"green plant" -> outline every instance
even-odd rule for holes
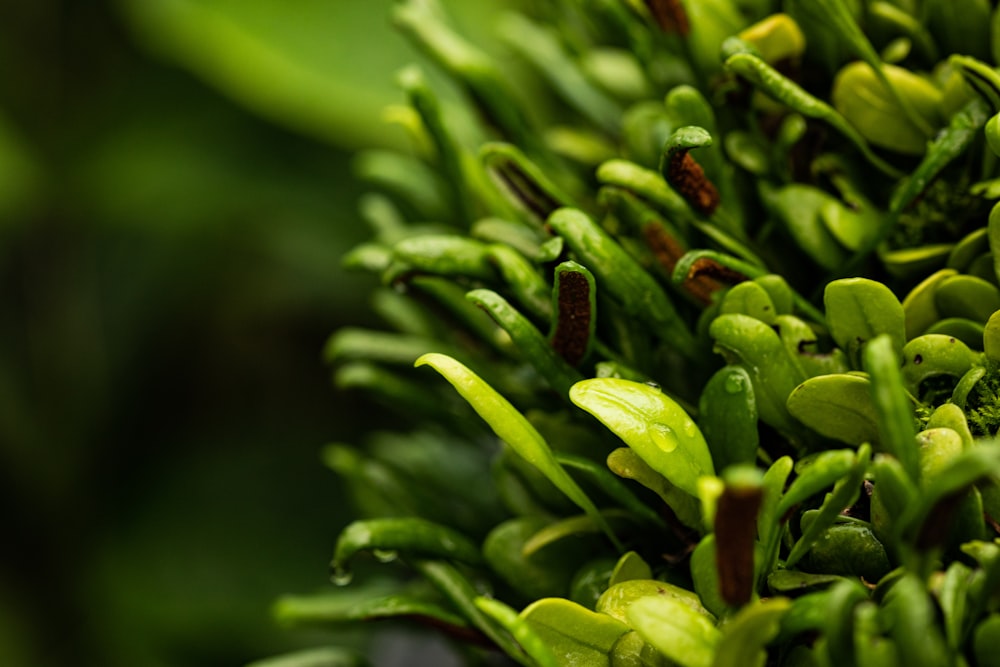
[[[522,665],[994,665],[1000,640],[998,377],[1000,370],[1000,213],[987,213],[999,194],[1000,84],[1000,12],[985,0],[646,0],[551,0],[498,26],[508,45],[538,76],[517,78],[452,31],[431,1],[400,1],[394,16],[399,26],[458,85],[459,107],[442,102],[417,67],[399,76],[411,105],[396,115],[414,136],[414,155],[363,155],[360,170],[381,191],[362,200],[376,237],[350,254],[347,263],[382,275],[374,306],[399,333],[339,330],[326,348],[339,386],[363,389],[413,426],[410,433],[373,432],[365,447],[331,445],[325,459],[350,487],[364,517],[343,530],[333,558],[334,580],[344,585],[360,551],[403,562],[415,576],[278,602],[278,615],[287,621],[331,623],[398,615],[424,622],[471,643],[494,646]]]

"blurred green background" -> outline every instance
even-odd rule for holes
[[[269,606],[281,592],[308,592],[323,585],[336,531],[350,518],[334,477],[319,464],[318,451],[326,440],[353,441],[363,429],[361,399],[334,392],[319,356],[323,341],[339,324],[370,324],[365,295],[374,281],[340,271],[339,256],[367,234],[354,209],[360,187],[351,176],[351,152],[361,146],[402,144],[402,132],[380,121],[381,107],[400,100],[392,75],[415,55],[388,25],[390,0],[35,0],[5,3],[0,32],[0,490],[6,527],[0,551],[0,664],[16,666],[231,665],[328,640],[330,636],[276,627]],[[475,20],[501,3],[454,1],[455,20],[478,39],[489,22]]]

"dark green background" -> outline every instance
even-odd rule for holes
[[[367,234],[354,209],[359,187],[350,174],[351,150],[374,143],[401,145],[402,133],[379,120],[381,106],[396,101],[392,73],[414,56],[388,26],[388,0],[123,0],[117,3],[39,0],[5,3],[0,34],[0,492],[5,527],[0,545],[0,665],[107,666],[230,665],[331,639],[327,634],[279,629],[270,618],[269,605],[282,592],[307,592],[323,586],[336,532],[349,518],[334,476],[320,465],[318,451],[327,440],[356,441],[364,427],[362,399],[334,392],[319,355],[324,338],[340,324],[370,324],[365,295],[374,280],[340,271],[340,255]],[[458,2],[459,20],[467,25],[490,5]]]

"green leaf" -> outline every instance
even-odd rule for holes
[[[584,665],[588,667],[611,667],[609,656],[614,645],[621,636],[629,631],[629,627],[624,623],[606,614],[594,612],[574,602],[559,598],[545,598],[536,601],[523,610],[520,616],[555,655],[559,664],[565,667]]]
[[[552,649],[542,638],[531,625],[514,610],[499,600],[485,597],[479,597],[475,599],[475,606],[485,614],[496,621],[510,633],[530,658],[532,662],[526,663],[534,667],[565,667],[556,656]]]
[[[644,639],[666,657],[686,667],[711,667],[722,635],[709,618],[691,610],[689,606],[670,597],[654,597],[650,596],[635,601],[629,608],[627,614],[629,623]]]
[[[710,326],[709,333],[729,362],[743,366],[750,375],[760,416],[763,421],[785,432],[794,434],[801,429],[788,413],[786,403],[788,396],[806,377],[792,360],[777,333],[763,322],[745,315],[730,314],[717,316]]]
[[[493,571],[518,592],[529,598],[567,596],[574,571],[598,553],[591,538],[564,540],[529,555],[525,553],[524,546],[535,535],[551,523],[551,519],[538,516],[526,516],[507,520],[494,527],[483,542],[483,555]]]
[[[935,291],[935,302],[938,310],[942,317],[952,317],[969,319],[979,322],[985,322],[995,312],[1000,309],[1000,289],[983,279],[968,275],[956,275],[943,279]]]
[[[403,239],[393,246],[393,258],[402,265],[389,280],[394,280],[397,275],[404,275],[414,271],[438,275],[467,277],[475,280],[490,281],[495,280],[496,274],[487,257],[487,244],[459,235],[427,234]]]
[[[1000,653],[995,649],[1000,643],[1000,613],[993,613],[988,616],[977,625],[973,634],[973,642],[976,667],[1000,667]]]
[[[867,378],[845,374],[830,374],[810,378],[796,388],[788,397],[787,407],[790,414],[820,435],[856,446],[866,442],[876,444],[879,436],[877,414],[871,400],[871,383]]]
[[[716,538],[715,534],[711,533],[703,537],[690,556],[690,572],[694,589],[706,609],[720,618],[730,611],[730,606],[721,594]]]
[[[349,562],[356,553],[363,550],[371,550],[411,552],[420,555],[433,555],[474,564],[482,563],[482,557],[477,546],[461,534],[447,527],[416,517],[359,520],[352,522],[341,533],[337,541],[331,565],[335,573],[346,572]]]
[[[521,14],[513,12],[504,16],[500,22],[498,29],[507,46],[531,62],[548,81],[555,91],[575,109],[593,123],[607,132],[614,133],[618,131],[622,110],[617,103],[587,79],[578,64],[574,61],[561,42],[558,33],[547,26],[541,25]]]
[[[888,626],[888,635],[893,638],[899,651],[900,664],[916,667],[928,667],[950,664],[948,653],[936,616],[936,609],[923,584],[915,574],[911,572],[904,574],[892,587],[886,595],[881,611],[884,625]]]
[[[635,580],[647,580],[652,579],[652,570],[646,561],[635,551],[629,551],[620,557],[613,570],[609,582],[609,587],[619,583]]]
[[[803,533],[792,549],[786,561],[786,566],[791,567],[810,550],[822,532],[830,527],[841,512],[855,503],[860,495],[861,486],[871,457],[870,446],[862,445],[849,473],[838,479],[831,493],[828,493],[814,518],[808,525],[803,521]]]
[[[879,418],[879,439],[881,447],[897,458],[914,481],[919,480],[920,476],[917,445],[915,440],[914,411],[903,384],[895,343],[888,335],[882,334],[869,343],[864,354],[865,366],[871,376],[872,399]]]
[[[557,542],[568,539],[580,539],[589,535],[600,534],[602,528],[597,525],[589,515],[585,514],[558,520],[542,528],[528,539],[522,547],[522,553],[529,558],[535,553]],[[624,510],[611,509],[600,511],[607,524],[618,527],[634,527],[638,521],[631,513]]]
[[[798,470],[796,479],[784,494],[777,506],[775,513],[777,517],[783,516],[799,504],[823,490],[831,486],[850,472],[855,466],[857,459],[855,452],[848,450],[834,450],[823,452],[810,459],[808,466],[803,466]]]
[[[697,495],[697,481],[700,476],[714,474],[714,469],[707,445],[695,422],[681,407],[657,388],[641,383],[610,378],[595,378],[579,382],[570,390],[570,398],[575,404],[593,415],[626,443],[652,468],[673,484],[693,496]]]
[[[763,667],[767,660],[766,646],[779,632],[782,619],[791,606],[791,600],[784,598],[772,598],[746,606],[723,626],[723,634],[711,667]]]
[[[616,547],[620,547],[615,536],[594,504],[557,461],[551,449],[535,428],[504,398],[469,369],[454,359],[440,354],[432,353],[419,357],[414,366],[429,365],[443,375],[490,426],[499,438],[505,442],[522,457],[533,465],[569,498],[589,515],[602,529]]]
[[[492,640],[495,644],[520,664],[532,667],[527,661],[521,648],[496,621],[482,612],[475,603],[479,593],[472,582],[453,565],[445,561],[420,560],[415,563],[415,568],[422,574],[424,578],[437,588],[471,624]]]
[[[936,302],[936,289],[946,279],[957,274],[957,270],[945,268],[933,273],[913,288],[903,300],[902,305],[904,311],[906,338],[910,340],[926,332],[927,329],[941,318]]]
[[[747,281],[736,285],[727,292],[721,303],[720,314],[732,313],[748,315],[760,320],[769,325],[773,325],[776,315],[776,308],[767,291],[755,282]]]
[[[825,121],[847,138],[865,157],[874,166],[888,176],[898,178],[901,174],[896,168],[886,162],[872,151],[863,137],[849,122],[830,105],[812,95],[796,83],[781,74],[758,57],[748,53],[737,53],[728,57],[725,62],[726,68],[741,76],[776,100],[805,116]]]
[[[845,350],[856,365],[861,360],[861,348],[870,340],[881,334],[888,334],[894,351],[898,356],[906,342],[905,329],[905,316],[902,306],[892,292],[884,284],[864,278],[852,278],[833,281],[826,286],[824,293],[824,302],[831,335],[838,346]]]
[[[696,531],[702,530],[701,508],[697,498],[675,486],[662,475],[651,467],[632,448],[622,447],[614,450],[608,455],[607,466],[617,476],[636,481],[658,495],[684,525]]]
[[[710,616],[709,612],[704,607],[698,595],[687,589],[663,581],[648,579],[636,579],[617,583],[610,586],[602,595],[596,606],[596,611],[607,615],[622,622],[627,622],[629,608],[638,600],[649,597],[670,597],[686,607],[693,612],[705,616]]]
[[[400,593],[386,596],[369,596],[359,599],[355,596],[348,597],[329,594],[310,596],[285,596],[279,599],[275,606],[275,615],[280,622],[299,624],[335,624],[395,617],[425,620],[430,623],[440,623],[458,628],[467,627],[465,619],[439,605],[416,596]]]
[[[785,227],[795,240],[798,247],[822,268],[832,271],[842,265],[848,259],[848,253],[839,243],[824,222],[823,213],[831,203],[836,201],[832,196],[817,187],[801,184],[792,184],[778,188],[762,187],[764,201],[773,214]]]
[[[882,65],[882,77],[866,63],[856,61],[844,67],[837,75],[831,95],[834,106],[868,141],[877,146],[908,155],[923,155],[931,135],[928,130],[939,124],[938,109],[943,96],[931,83],[906,69],[890,65]],[[897,99],[905,98],[917,116],[923,120],[923,128],[909,119]],[[886,89],[885,80],[891,81],[892,89]]]
[[[755,461],[759,444],[757,406],[751,378],[745,369],[739,366],[726,366],[715,373],[706,385],[699,400],[699,424],[708,444],[716,471],[723,471],[731,465],[744,463],[751,464]]]
[[[559,355],[546,338],[531,322],[498,293],[487,289],[478,289],[468,292],[467,298],[488,313],[493,320],[509,334],[515,345],[524,357],[559,395],[565,396],[573,385],[583,377]],[[517,451],[517,445],[510,443]]]
[[[647,324],[652,331],[685,354],[696,357],[697,350],[692,334],[667,295],[654,278],[639,265],[631,256],[585,213],[576,209],[562,208],[555,211],[548,219],[548,223],[557,234],[562,237],[578,257],[579,261],[591,271],[597,279],[598,287],[616,300],[627,314]]]
[[[512,144],[497,142],[483,144],[479,151],[479,157],[486,171],[498,191],[514,209],[520,212],[525,221],[533,225],[542,225],[550,214],[560,207],[572,205],[572,198],[550,179],[542,169],[525,155],[520,148]]]

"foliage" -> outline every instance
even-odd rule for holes
[[[526,83],[452,29],[434,1],[402,0],[394,10],[394,22],[464,93],[465,107],[444,105],[420,69],[410,68],[399,78],[412,107],[405,118],[415,146],[411,154],[369,153],[363,173],[373,188],[362,204],[374,238],[347,255],[346,265],[382,275],[374,306],[398,332],[367,346],[357,331],[335,333],[328,348],[338,385],[361,389],[413,425],[409,435],[377,432],[361,447],[335,445],[327,458],[366,515],[341,533],[333,566],[339,584],[363,551],[400,563],[398,613],[468,642],[496,647],[521,665],[986,665],[998,644],[1000,569],[996,368],[1000,358],[1000,213],[986,214],[998,194],[1000,79],[990,63],[1000,49],[1000,12],[984,0],[868,2],[839,0],[559,1],[502,18],[496,27],[512,52],[535,69],[538,81]],[[284,605],[287,622],[355,622],[358,613],[315,613],[337,605]],[[371,606],[383,618],[392,595]]]

